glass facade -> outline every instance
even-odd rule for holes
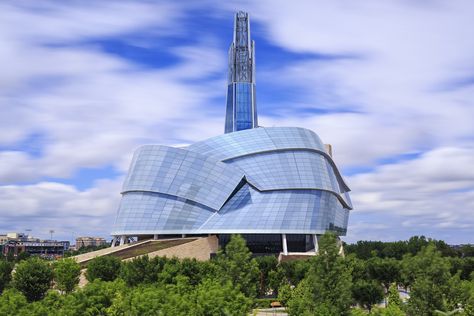
[[[152,192],[167,194],[196,202],[214,209],[220,209],[242,179],[244,174],[240,170],[209,157],[193,152],[177,148],[155,145],[147,145],[139,148],[134,155],[128,176],[125,180],[122,193],[135,191]]]
[[[271,253],[276,254],[280,252],[282,248],[282,238],[280,234],[242,234],[242,236],[246,241],[247,246],[253,254],[263,254],[265,255]],[[306,252],[314,249],[314,240],[311,235],[297,234],[287,235],[288,250],[294,252]],[[219,234],[219,245],[225,247],[231,238],[231,234]]]
[[[235,108],[235,121],[234,126],[237,131],[241,130],[250,129],[254,127],[253,120],[253,109],[252,88],[252,84],[246,83],[237,83],[232,85],[235,92],[234,106]]]
[[[177,148],[155,145],[142,146],[136,152],[123,188],[123,196],[114,229],[113,235],[168,234],[229,234],[233,233],[302,234],[321,234],[330,229],[343,236],[346,231],[349,211],[352,207],[348,195],[348,189],[331,158],[322,149],[322,143],[314,132],[300,128],[281,127],[277,128],[258,128],[226,134],[196,143],[185,148]]]
[[[234,39],[229,49],[229,57],[228,84],[226,110],[225,133],[231,133],[231,132],[254,128],[258,126],[256,109],[255,86],[255,62],[254,43],[250,38],[250,27],[248,14],[240,12],[235,16],[234,27]]]
[[[190,145],[187,149],[231,164],[234,163],[243,165],[247,164],[245,160],[239,159],[248,156],[259,154],[258,161],[265,157],[265,154],[273,155],[280,152],[287,152],[286,156],[291,158],[291,153],[303,159],[304,164],[299,172],[305,181],[323,181],[323,179],[304,179],[309,175],[318,176],[314,173],[307,173],[308,168],[319,168],[318,172],[323,172],[330,164],[332,171],[327,169],[328,177],[334,175],[337,180],[338,192],[344,193],[350,190],[341,175],[332,159],[326,152],[323,144],[317,134],[310,130],[296,127],[272,127],[270,128],[260,128],[221,135]],[[288,164],[282,164],[282,169],[288,169]],[[317,166],[311,163],[319,160]],[[300,165],[295,161],[295,167]],[[259,173],[265,172],[265,170],[260,170]],[[349,204],[350,200],[344,198]],[[324,159],[325,163],[321,163]]]
[[[300,190],[258,191],[247,184],[234,195],[219,212],[214,213],[206,223],[202,226],[202,230],[209,233],[264,233],[313,234],[322,234],[328,230],[337,231],[333,227],[345,233],[348,212],[343,207],[335,195],[325,191],[315,190]]]

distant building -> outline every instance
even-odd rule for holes
[[[77,238],[76,239],[76,247],[75,245],[76,250],[77,250],[83,247],[87,247],[90,246],[95,247],[102,246],[107,244],[107,242],[104,238],[98,237],[79,237]]]
[[[44,257],[50,257],[63,256],[64,252],[68,250],[70,245],[69,241],[43,240],[21,233],[9,233],[6,235],[0,235],[0,242],[2,254],[5,256],[11,255],[16,256],[23,252]]]

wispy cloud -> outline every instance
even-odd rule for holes
[[[342,169],[351,171],[348,181],[353,190],[355,210],[351,216],[348,239],[397,239],[421,232],[456,242],[474,242],[466,233],[474,224],[465,219],[473,209],[474,176],[468,169],[474,158],[473,96],[474,42],[470,32],[474,7],[470,1],[445,2],[373,1],[354,3],[345,1],[255,2],[162,2],[146,1],[90,2],[73,1],[65,4],[54,1],[31,2],[7,1],[0,4],[0,58],[2,65],[0,76],[0,230],[23,230],[28,223],[18,217],[34,218],[36,234],[44,234],[50,227],[58,230],[63,238],[71,238],[69,231],[87,233],[81,221],[87,221],[90,232],[106,235],[115,213],[119,197],[121,176],[126,172],[133,149],[143,143],[183,144],[222,133],[224,120],[226,50],[231,34],[224,35],[223,30],[231,30],[233,10],[250,10],[253,35],[257,42],[257,86],[261,126],[300,126],[310,128],[334,146],[335,158]],[[89,185],[83,189],[78,179],[84,169],[97,170],[97,179],[88,179]]]
[[[353,176],[348,179],[354,192],[353,201],[357,207],[352,218],[370,218],[379,225],[389,225],[388,229],[404,230],[413,234],[423,234],[431,236],[449,236],[449,239],[458,242],[465,242],[474,228],[474,222],[471,215],[474,208],[474,173],[471,167],[474,155],[474,149],[448,147],[435,149],[426,153],[415,159],[379,166],[372,172]],[[348,234],[351,239],[374,233],[368,231]]]

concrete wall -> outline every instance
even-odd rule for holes
[[[188,258],[194,258],[200,261],[206,261],[210,259],[210,253],[216,253],[218,249],[218,238],[215,236],[210,236],[205,238],[198,238],[197,240],[187,243],[173,247],[164,249],[149,253],[148,256],[151,258],[158,256],[171,258],[172,257],[181,258],[179,259]],[[126,259],[127,260],[131,260],[134,258]]]

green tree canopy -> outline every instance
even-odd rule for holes
[[[247,315],[251,305],[251,299],[247,298],[236,288],[229,282],[222,282],[216,279],[207,279],[195,287],[182,285],[180,280],[177,285],[171,284],[164,286],[156,284],[144,284],[126,291],[120,295],[115,296],[111,305],[107,310],[108,315],[150,316],[155,315],[194,315],[198,316],[213,315]]]
[[[75,287],[79,284],[79,280],[81,272],[81,268],[79,264],[75,260],[71,258],[67,258],[55,262],[54,269],[54,279],[56,284],[56,288],[62,292],[69,293],[73,291]]]
[[[11,274],[13,268],[13,264],[5,260],[1,259],[0,260],[0,294],[2,293],[5,288],[10,282],[12,277]]]
[[[53,278],[53,269],[49,263],[37,257],[32,257],[17,264],[15,273],[13,275],[13,281],[14,287],[24,294],[28,301],[34,301],[42,299],[51,286]]]
[[[238,287],[247,297],[255,297],[257,293],[257,287],[259,276],[259,271],[257,262],[252,258],[252,254],[247,247],[244,239],[239,235],[232,235],[231,239],[225,248],[225,252],[219,253],[217,262],[221,272],[221,277],[230,281],[233,285]]]
[[[320,248],[319,255],[311,259],[311,264],[310,269],[305,279],[299,283],[288,303],[289,309],[291,315],[299,315],[319,313],[323,313],[322,311],[328,315],[347,315],[352,301],[351,290],[352,280],[349,266],[339,254],[339,249],[336,234],[327,233],[320,238]]]
[[[59,315],[108,315],[108,310],[115,299],[123,297],[127,291],[130,291],[122,280],[119,279],[112,282],[105,282],[100,279],[96,279],[83,288],[65,296],[63,301],[61,303],[61,307],[59,311]]]
[[[155,275],[149,273],[153,264],[150,260],[148,256],[142,256],[127,262],[122,262],[119,275],[129,286],[136,286],[142,283],[150,283],[153,279],[157,280]],[[161,271],[161,266],[159,270]],[[153,272],[158,272],[157,270]]]
[[[407,284],[412,284],[411,288],[410,297],[408,304],[408,310],[409,314],[423,316],[431,316],[435,310],[445,311],[444,300],[444,294],[447,289],[447,284],[450,278],[449,268],[450,270],[449,260],[442,257],[440,252],[436,250],[435,245],[431,242],[427,247],[423,248],[416,256],[406,256],[403,261],[402,266],[402,273]]]
[[[400,281],[400,266],[399,261],[391,258],[372,258],[367,261],[367,269],[369,276],[373,279],[377,280],[384,285],[386,291],[388,291],[391,283]]]
[[[401,298],[400,300],[400,295],[396,283],[392,283],[389,288],[388,295],[388,305],[389,307],[394,305],[400,308],[401,308],[403,304]]]
[[[380,283],[374,280],[360,280],[352,285],[352,294],[354,299],[359,305],[364,307],[371,311],[373,306],[381,301],[384,297],[384,293]]]
[[[261,256],[256,258],[256,262],[257,262],[260,273],[259,274],[259,285],[258,283],[259,292],[258,290],[260,296],[263,296],[270,288],[271,281],[276,281],[270,278],[270,273],[277,270],[278,260],[275,256],[271,255],[269,256]],[[276,290],[280,284],[279,282],[274,289]],[[271,275],[272,278],[279,277],[276,275]]]
[[[0,297],[0,315],[5,316],[14,316],[21,315],[20,310],[24,307],[29,305],[26,298],[22,293],[15,289],[6,289]]]
[[[86,277],[88,281],[92,281],[96,279],[100,279],[104,281],[112,281],[116,279],[119,274],[121,266],[121,259],[111,256],[100,256],[102,257],[97,257],[93,259],[88,263],[87,268]]]

